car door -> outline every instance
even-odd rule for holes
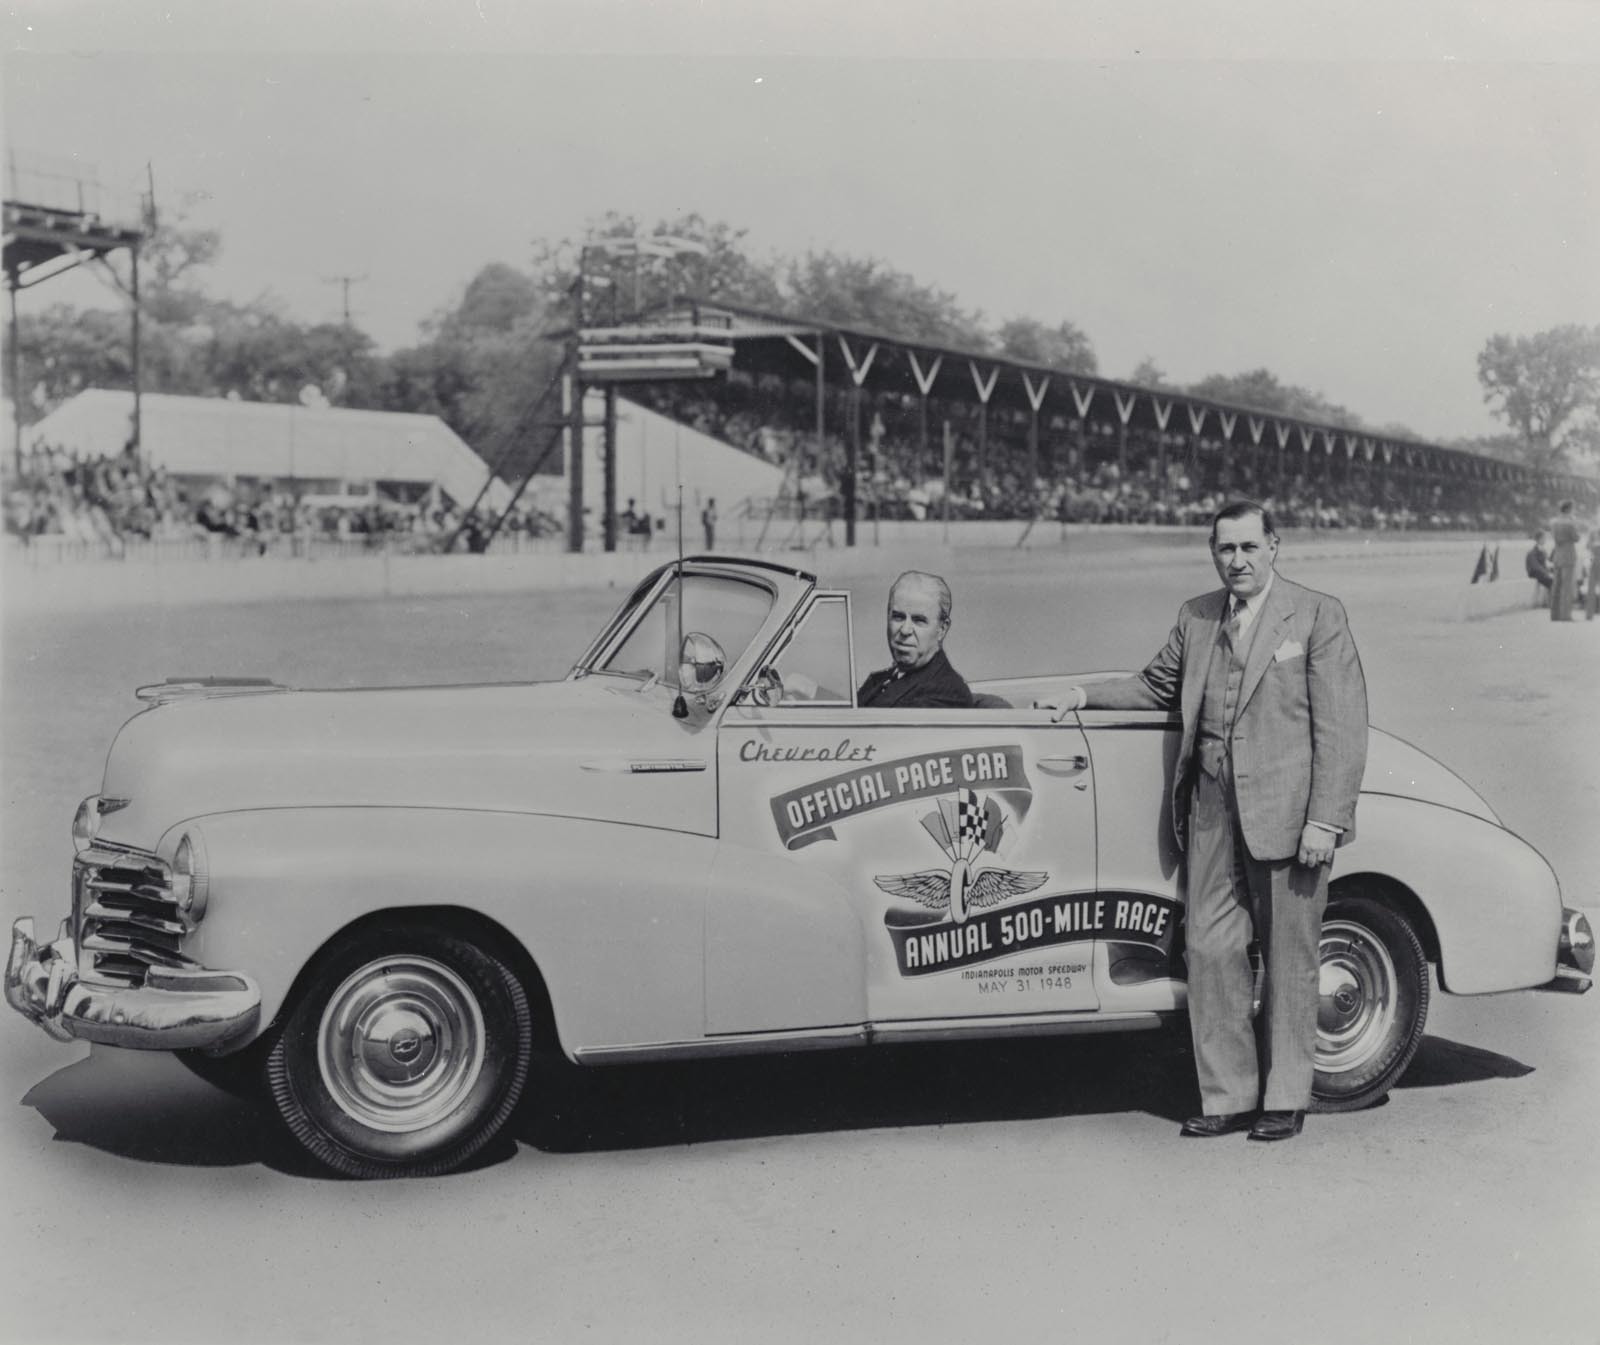
[[[1180,935],[1185,898],[1182,858],[1171,824],[1171,787],[1181,736],[1180,716],[1160,711],[1085,711],[1081,715],[1095,776],[1097,807],[1097,883],[1102,894],[1118,909],[1137,911],[1139,919],[1126,921],[1103,944],[1098,973],[1106,1011],[1170,1011],[1184,1004],[1184,976]]]
[[[1087,744],[1082,730],[1030,709],[888,710],[854,707],[847,598],[841,594],[816,594],[786,643],[769,658],[771,704],[758,704],[748,691],[726,709],[718,729],[719,835],[707,924],[707,1026],[713,1035],[865,1023],[881,1033],[999,1028],[1001,1019],[1094,1013],[1098,1005],[1090,951],[1095,919],[1095,803]]]

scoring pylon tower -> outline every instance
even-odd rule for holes
[[[135,454],[139,452],[141,425],[141,371],[139,345],[139,254],[152,213],[151,197],[145,195],[126,213],[139,222],[118,221],[102,203],[102,191],[93,176],[76,167],[53,171],[41,167],[19,168],[14,152],[8,159],[3,212],[3,272],[9,296],[10,379],[13,399],[15,467],[21,473],[24,390],[18,328],[17,293],[124,247],[131,253],[131,371],[134,405],[129,443]]]

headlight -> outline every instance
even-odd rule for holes
[[[1595,938],[1586,916],[1580,911],[1569,908],[1564,911],[1564,919],[1559,941],[1558,960],[1574,967],[1585,976],[1592,974],[1595,966],[1596,954]]]
[[[100,817],[98,806],[98,796],[90,796],[81,802],[73,819],[71,831],[75,851],[80,852],[86,849],[93,841],[99,829]]]
[[[209,889],[209,868],[202,838],[196,830],[184,833],[179,842],[173,858],[174,894],[183,918],[191,927],[198,925],[205,915]]]
[[[80,803],[72,823],[72,836],[75,850],[81,852],[93,843],[98,835],[102,819],[106,816],[128,806],[131,800],[124,798],[115,798],[96,795],[88,797]]]

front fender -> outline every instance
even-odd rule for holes
[[[1363,793],[1358,806],[1356,840],[1338,850],[1333,877],[1341,883],[1369,872],[1394,879],[1414,892],[1428,912],[1438,938],[1440,986],[1454,994],[1477,994],[1535,987],[1554,978],[1563,911],[1559,884],[1547,860],[1516,834],[1470,813],[1398,796]]]
[[[196,819],[212,870],[208,913],[192,940],[196,956],[209,966],[247,972],[262,987],[261,1023],[271,1023],[301,968],[333,935],[356,919],[381,911],[442,904],[479,912],[508,929],[536,962],[547,984],[561,1047],[569,1055],[584,1047],[696,1039],[704,1032],[703,983],[704,894],[714,846],[710,839],[644,827],[498,812],[362,807],[235,812]]]

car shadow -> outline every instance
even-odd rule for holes
[[[599,1068],[542,1058],[531,1071],[523,1103],[509,1127],[461,1170],[479,1170],[515,1158],[518,1141],[551,1153],[578,1153],[836,1131],[1143,1112],[1176,1123],[1199,1108],[1186,1035],[1174,1029],[1154,1033],[904,1046]],[[169,1055],[97,1049],[34,1085],[20,1101],[53,1126],[56,1141],[80,1144],[133,1161],[202,1168],[261,1165],[290,1176],[339,1181],[290,1142],[272,1116],[201,1081]],[[1398,1089],[1441,1087],[1526,1076],[1534,1068],[1509,1057],[1450,1040],[1426,1036]]]
[[[535,1067],[517,1123],[518,1139],[548,1152],[583,1152],[846,1130],[1143,1112],[1176,1122],[1199,1107],[1186,1040],[1163,1033],[895,1046],[591,1069],[548,1059]]]
[[[275,1144],[272,1119],[248,1104],[202,1082],[171,1056],[155,1053],[95,1049],[86,1058],[59,1070],[32,1087],[20,1102],[35,1109],[54,1129],[57,1142],[78,1143],[137,1161],[200,1167],[236,1166],[266,1161]]]
[[[1401,1089],[1439,1087],[1498,1079],[1520,1078],[1534,1072],[1534,1067],[1510,1057],[1440,1037],[1424,1036],[1416,1055],[1394,1087]]]

